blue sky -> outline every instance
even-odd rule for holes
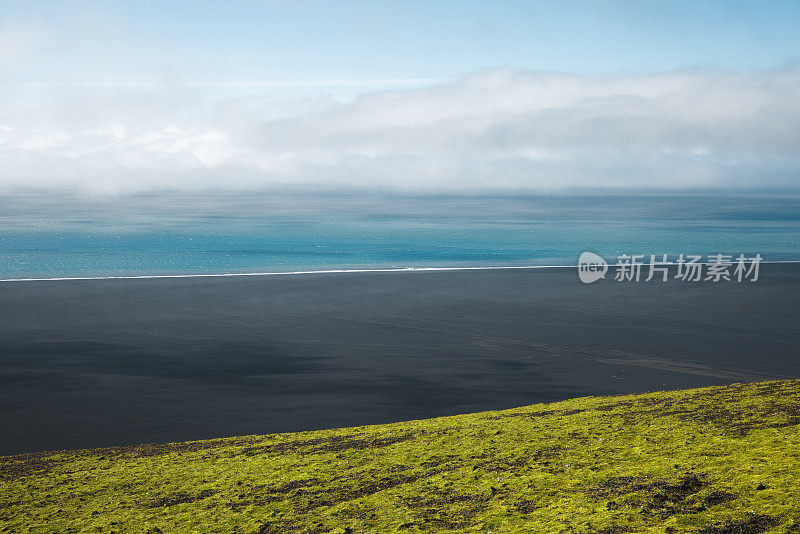
[[[497,188],[622,187],[648,188],[703,187],[797,187],[800,165],[800,105],[797,98],[800,73],[800,2],[673,1],[533,2],[511,1],[192,1],[0,0],[0,188],[70,186],[110,192],[163,187],[258,187],[279,184],[370,185],[407,188]]]
[[[135,81],[167,76],[206,81],[238,81],[391,78],[450,78],[481,68],[566,71],[575,73],[627,71],[651,72],[699,66],[745,69],[774,67],[800,58],[800,2],[682,1],[449,1],[191,1],[63,2],[24,0],[6,0],[0,4],[0,18],[7,27],[16,25],[31,32],[33,43],[48,58],[39,65],[15,65],[2,73],[6,82],[54,82],[93,77],[97,81]]]
[[[456,76],[477,68],[492,67],[579,72],[605,72],[617,70],[664,70],[709,64],[732,68],[768,67],[796,58],[800,52],[800,2],[615,1],[504,2],[463,0],[447,2],[415,1],[393,2],[371,1],[263,2],[131,2],[120,7],[119,17],[134,36],[150,34],[189,59],[209,58],[223,77],[344,78],[431,78]]]

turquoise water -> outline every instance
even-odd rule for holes
[[[800,260],[800,197],[796,195],[657,194],[643,195],[582,195],[428,196],[350,192],[321,194],[274,192],[250,193],[169,193],[103,198],[68,195],[0,195],[0,278],[236,273],[357,268],[446,267],[502,265],[574,265],[579,254],[587,249],[610,259],[623,254],[761,254],[766,261]]]

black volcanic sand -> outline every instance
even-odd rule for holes
[[[621,283],[608,280],[589,286],[579,283],[574,269],[358,273],[221,278],[0,282],[0,455],[54,449],[172,441],[370,424],[511,407],[579,396],[641,392],[781,377],[800,377],[800,265],[762,265],[761,280],[755,283]]]

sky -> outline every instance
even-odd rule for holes
[[[452,1],[106,1],[0,0],[0,190],[67,188],[102,193],[168,189],[249,189],[275,186],[376,187],[415,190],[558,190],[574,188],[680,189],[689,188],[798,188],[800,165],[800,2],[674,1]]]

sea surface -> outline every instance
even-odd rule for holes
[[[579,253],[588,250],[612,260],[622,254],[718,254],[761,254],[765,261],[800,260],[800,194],[646,194],[458,196],[351,192],[316,193],[264,191],[252,192],[158,193],[111,197],[83,196],[68,192],[60,195],[22,194],[0,196],[0,279],[70,277],[240,273],[372,268],[550,265],[575,265]]]

